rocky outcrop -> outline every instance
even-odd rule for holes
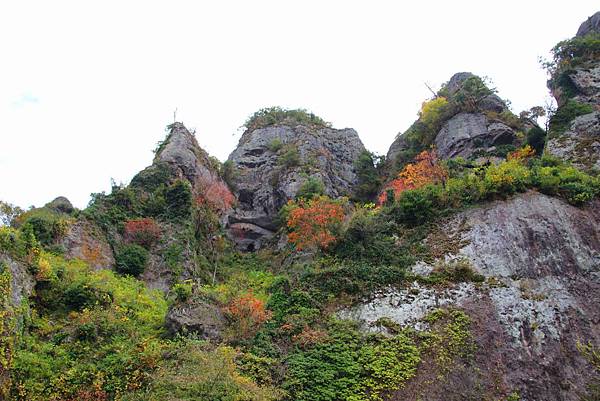
[[[112,249],[108,242],[106,235],[103,231],[92,222],[84,218],[82,218],[70,225],[66,234],[61,240],[61,244],[65,250],[65,256],[71,259],[76,258],[84,260],[95,270],[102,269],[109,269],[115,266],[115,261]]]
[[[193,134],[181,122],[176,122],[168,126],[169,132],[165,140],[160,143],[152,165],[139,173],[132,181],[132,185],[147,186],[152,177],[157,175],[164,180],[171,182],[177,179],[186,180],[191,184],[193,189],[196,194],[202,193],[210,185],[215,182],[222,182],[218,170],[218,162],[211,160],[207,152],[202,149]]]
[[[547,153],[569,161],[578,167],[587,170],[600,168],[600,64],[596,57],[583,54],[576,63],[572,63],[567,67],[559,66],[548,83],[550,89],[558,104],[558,109],[556,115],[563,119],[568,118],[572,119],[566,128],[554,128],[551,121],[549,136],[546,147]],[[581,24],[576,37],[581,37],[591,34],[599,34],[600,11]],[[574,112],[578,104],[580,109],[587,104],[587,111]]]
[[[341,312],[343,316],[358,319],[366,330],[379,330],[371,324],[383,317],[420,329],[427,328],[422,318],[438,307],[457,307],[466,311],[472,318],[472,334],[478,346],[475,371],[484,372],[478,385],[482,388],[492,387],[486,378],[495,377],[499,386],[516,391],[523,400],[578,400],[586,393],[594,372],[577,349],[577,342],[600,343],[600,310],[597,306],[600,298],[600,206],[597,202],[583,209],[570,206],[561,200],[532,192],[461,213],[439,224],[439,231],[432,233],[426,241],[432,248],[446,246],[440,238],[455,245],[455,249],[436,263],[449,263],[453,260],[466,260],[473,269],[487,278],[484,284],[464,283],[438,288],[415,283],[405,289],[392,289],[376,294],[373,299]],[[453,388],[442,384],[421,389],[429,400],[456,399],[472,390],[468,380]],[[433,268],[420,262],[413,271],[426,275]],[[410,385],[398,394],[399,400],[416,389]],[[488,364],[490,358],[494,358],[494,367]]]
[[[222,338],[223,331],[225,327],[225,319],[220,309],[216,306],[205,301],[196,299],[172,306],[167,313],[165,325],[171,335],[182,334],[194,334],[202,339],[218,341]]]
[[[508,124],[504,121],[503,115],[510,113],[504,101],[499,97],[492,93],[477,99],[475,110],[467,110],[453,102],[467,80],[476,76],[469,72],[459,72],[451,77],[444,87],[443,94],[451,102],[450,111],[440,125],[440,129],[434,137],[433,143],[440,158],[447,159],[461,156],[466,159],[495,154],[499,145],[516,145],[520,143],[515,127]],[[421,123],[419,119],[406,133],[398,136],[389,148],[387,155],[388,164],[393,165],[406,152],[411,150],[406,135]],[[409,160],[399,160],[404,163]]]
[[[45,207],[55,212],[60,213],[69,214],[74,213],[75,209],[69,200],[65,197],[59,196],[52,201],[45,205]]]
[[[458,157],[468,158],[474,156],[478,151],[489,152],[499,145],[505,145],[512,144],[515,140],[515,131],[510,127],[499,121],[494,121],[488,118],[485,114],[479,113],[459,113],[446,122],[435,138],[435,147],[439,157],[446,159]]]
[[[576,35],[578,37],[582,37],[587,35],[591,33],[600,33],[600,11],[599,11],[582,23],[579,28]]]
[[[35,281],[25,264],[16,260],[15,260],[7,255],[0,253],[0,272],[3,272],[5,268],[9,271],[11,279],[10,287],[11,291],[10,296],[10,305],[13,307],[18,307],[32,295],[35,285]]]
[[[229,158],[235,172],[233,183],[237,190],[238,205],[229,218],[229,233],[238,246],[245,250],[254,250],[260,248],[264,242],[271,238],[278,227],[276,220],[279,209],[289,200],[294,198],[302,185],[310,177],[323,183],[325,194],[334,197],[351,195],[357,179],[354,168],[354,163],[365,149],[355,129],[335,129],[317,126],[279,124],[244,132],[237,147]]]

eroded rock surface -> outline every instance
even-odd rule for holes
[[[600,206],[597,202],[583,209],[576,208],[561,200],[530,191],[505,201],[499,201],[461,213],[439,225],[448,238],[459,237],[461,245],[453,253],[445,255],[446,261],[459,258],[468,260],[474,270],[486,277],[486,283],[449,284],[445,287],[429,287],[415,283],[407,288],[393,289],[374,295],[373,299],[341,312],[342,316],[357,319],[365,330],[381,330],[373,325],[378,319],[389,318],[402,325],[409,325],[419,330],[427,328],[422,318],[439,307],[454,307],[465,310],[473,320],[473,335],[480,353],[479,372],[488,372],[478,379],[480,386],[487,387],[486,377],[494,375],[503,387],[516,390],[523,400],[579,400],[581,395],[586,393],[594,372],[577,349],[577,342],[600,342],[600,249]],[[459,389],[465,394],[473,390],[474,383],[462,382],[458,388],[430,387],[427,391],[410,386],[398,394],[422,391],[429,400],[460,399]],[[413,269],[414,273],[429,274],[428,264],[421,262]],[[499,357],[494,367],[488,365],[484,355]],[[419,383],[428,372],[424,368],[414,381]]]
[[[168,312],[166,318],[166,326],[170,334],[174,335],[178,333],[185,334],[194,334],[203,339],[217,341],[221,339],[225,325],[225,319],[220,309],[216,306],[201,300],[193,300],[171,307]]]
[[[72,259],[77,258],[84,260],[94,269],[109,269],[114,267],[115,261],[112,249],[107,240],[106,234],[93,223],[85,219],[80,219],[70,225],[66,234],[61,240],[62,245],[66,251],[65,256]]]
[[[336,129],[324,127],[297,125],[293,126],[282,124],[269,126],[244,133],[237,147],[229,158],[235,170],[234,184],[237,190],[238,206],[229,218],[229,234],[241,249],[252,250],[260,248],[264,242],[272,237],[278,226],[276,220],[279,209],[290,199],[294,199],[302,184],[311,177],[324,183],[325,194],[333,197],[350,196],[357,181],[354,163],[365,149],[355,129]]]

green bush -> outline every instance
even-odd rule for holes
[[[385,160],[381,157],[379,157],[370,152],[365,150],[359,155],[358,159],[354,162],[354,166],[358,180],[354,193],[356,200],[364,202],[371,202],[375,200],[382,184],[378,167],[384,164]]]
[[[135,244],[126,244],[121,247],[116,256],[116,268],[120,273],[130,275],[136,277],[144,272],[148,258],[148,251],[144,248]]]
[[[192,293],[192,283],[188,282],[180,283],[175,284],[172,288],[173,293],[175,297],[175,301],[180,303],[185,302],[191,297]]]
[[[117,394],[123,394],[146,383],[147,379],[162,356],[161,352],[165,344],[162,338],[164,317],[168,306],[160,292],[147,289],[143,283],[130,277],[121,277],[109,270],[92,271],[85,263],[78,260],[68,261],[60,257],[44,253],[44,258],[49,261],[52,271],[56,272],[56,278],[36,288],[36,296],[30,300],[31,314],[28,319],[28,324],[14,353],[10,399],[17,401],[33,401],[85,399],[91,389],[98,389],[98,399],[113,400]]]
[[[590,113],[594,110],[592,105],[580,103],[570,98],[565,104],[558,108],[555,114],[551,118],[549,128],[550,133],[553,137],[563,133],[568,129],[571,123],[576,117]]]
[[[44,207],[44,208],[33,209],[20,215],[17,220],[18,224],[23,227],[28,226],[30,227],[37,240],[44,246],[49,246],[61,237],[66,234],[70,221],[69,217],[50,210]]]
[[[415,375],[417,366],[420,361],[420,351],[412,339],[403,333],[390,338],[365,338],[358,331],[354,323],[335,320],[329,323],[327,341],[305,350],[296,350],[287,359],[288,370],[282,386],[289,393],[290,399],[297,401],[380,401],[385,394],[400,387],[405,382]]]
[[[292,168],[298,166],[300,163],[300,155],[297,146],[292,144],[288,144],[283,147],[280,154],[278,158],[278,164],[283,166],[286,168]]]
[[[274,138],[267,146],[270,151],[274,153],[277,153],[283,146],[282,140],[278,138]]]
[[[297,124],[302,124],[323,127],[331,127],[330,123],[326,122],[321,118],[311,113],[304,109],[286,109],[279,107],[270,107],[261,109],[248,118],[244,124],[247,130],[251,131],[271,125],[280,124],[292,125]]]
[[[316,196],[324,195],[325,190],[325,186],[320,178],[312,177],[308,177],[306,181],[302,184],[298,191],[296,195],[296,199],[301,199],[309,200]]]
[[[527,131],[526,143],[532,147],[535,151],[537,155],[541,155],[544,150],[546,139],[546,132],[538,126],[535,126]]]
[[[187,181],[179,180],[166,189],[165,192],[166,209],[167,217],[174,219],[185,218],[191,216],[192,202],[192,192],[190,184]]]

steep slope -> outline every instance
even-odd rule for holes
[[[368,302],[346,311],[341,315],[358,319],[367,330],[379,319],[390,319],[399,324],[420,328],[427,327],[426,316],[440,307],[460,308],[470,316],[476,348],[471,363],[457,362],[446,382],[427,382],[435,373],[425,368],[393,399],[418,398],[433,400],[486,399],[497,395],[498,387],[517,392],[522,400],[579,400],[595,375],[577,348],[577,343],[600,343],[600,311],[597,306],[600,294],[600,209],[597,201],[582,210],[563,202],[535,192],[529,192],[505,201],[499,201],[461,213],[437,224],[437,229],[423,241],[438,250],[438,259],[426,263],[420,262],[414,267],[417,278],[445,265],[466,264],[486,278],[485,284],[464,283],[435,288],[415,282],[404,290],[384,291]]]
[[[67,254],[78,257],[85,253],[85,247],[90,247],[100,254],[104,267],[111,262],[109,254],[103,258],[105,245],[94,241],[99,238],[89,226],[88,221],[101,227],[114,253],[114,266],[118,269],[130,269],[129,264],[137,260],[136,272],[149,286],[167,291],[174,283],[189,279],[209,279],[213,241],[220,233],[220,221],[230,208],[233,196],[219,174],[219,162],[210,158],[183,124],[177,122],[170,125],[166,139],[158,145],[153,163],[134,177],[129,186],[115,186],[110,195],[98,194],[89,208],[82,213],[84,219],[73,226],[65,241],[68,250]]]
[[[235,172],[232,183],[236,190],[238,198],[238,205],[229,217],[229,234],[241,249],[252,250],[258,249],[273,236],[278,227],[276,220],[279,209],[289,200],[294,198],[303,185],[312,182],[330,197],[351,196],[357,180],[354,164],[365,148],[354,129],[334,129],[322,124],[300,123],[294,120],[287,120],[246,131],[242,136],[237,147],[227,159]]]
[[[550,154],[569,160],[579,167],[587,169],[600,169],[600,30],[598,23],[600,16],[600,11],[582,23],[575,37],[569,40],[559,43],[554,49],[554,59],[550,67],[551,78],[547,83],[558,103],[558,108],[550,123],[550,130],[546,150]]]

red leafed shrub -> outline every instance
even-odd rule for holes
[[[235,196],[231,192],[225,183],[213,177],[207,177],[200,180],[200,186],[202,194],[196,198],[196,202],[200,205],[206,204],[215,211],[219,212],[223,212],[231,208],[235,200]]]
[[[151,247],[160,239],[161,233],[160,228],[152,218],[142,218],[126,221],[124,229],[124,236],[126,241],[134,243],[147,248]]]
[[[271,316],[271,312],[266,310],[264,301],[257,298],[251,291],[247,293],[237,297],[230,302],[228,306],[224,308],[224,312],[230,319],[235,332],[236,337],[246,339],[253,337],[259,329]]]
[[[342,205],[339,201],[332,200],[325,196],[320,196],[307,201],[301,199],[296,202],[290,200],[286,206],[287,218],[287,227],[291,231],[288,235],[288,240],[299,250],[318,247],[324,249],[337,239],[337,235],[341,224],[344,218],[344,211]]]
[[[429,184],[444,182],[447,178],[448,174],[445,168],[439,164],[436,153],[433,151],[424,151],[415,157],[415,163],[406,165],[403,170],[399,173],[397,178],[390,182],[382,192],[378,199],[378,204],[381,205],[385,203],[387,199],[387,194],[389,190],[393,190],[395,199],[398,199],[401,193],[406,190],[416,189]]]

